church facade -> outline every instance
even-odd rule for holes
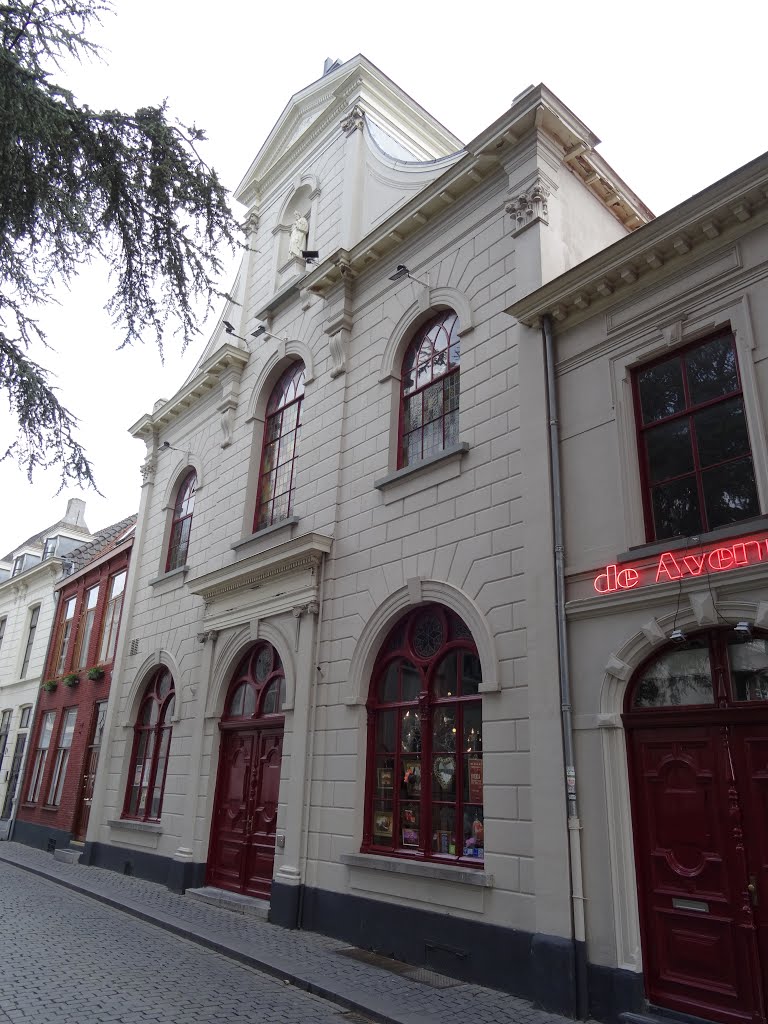
[[[505,988],[561,1011],[577,1013],[586,939],[574,925],[556,637],[552,528],[549,515],[547,392],[543,350],[507,312],[514,301],[635,231],[652,215],[597,153],[595,135],[544,86],[524,91],[507,112],[466,147],[364,58],[357,56],[292,98],[235,194],[247,209],[248,244],[231,298],[198,364],[180,390],[133,424],[132,433],[147,444],[141,498],[99,770],[91,804],[85,861],[159,880],[180,891],[205,885],[264,900],[274,923],[317,930],[464,978]]]

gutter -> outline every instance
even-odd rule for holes
[[[574,952],[576,1009],[579,1018],[586,1019],[589,1015],[588,987],[581,843],[581,825],[578,814],[571,695],[570,669],[565,604],[564,541],[562,502],[562,483],[559,447],[559,427],[552,322],[548,314],[542,318],[542,333],[545,349],[545,364],[549,425],[550,470],[554,546],[557,635],[562,735],[567,803],[572,932]]]

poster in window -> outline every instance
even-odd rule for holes
[[[393,834],[393,816],[392,811],[378,811],[374,813],[374,826],[373,831],[375,836],[391,839]]]
[[[419,840],[419,836],[418,829],[412,828],[402,828],[402,838],[403,846],[407,846],[414,847],[418,846]]]
[[[408,798],[419,798],[421,791],[421,765],[419,760],[415,759],[404,759],[402,763],[403,769],[403,782]]]
[[[389,790],[393,789],[394,771],[390,768],[378,768],[378,787],[382,790]]]
[[[468,758],[468,765],[469,791],[469,802],[473,804],[482,804],[483,800],[483,762],[481,758]]]

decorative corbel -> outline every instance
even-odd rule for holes
[[[332,308],[325,327],[325,332],[329,340],[329,349],[332,361],[332,367],[330,373],[331,378],[335,378],[345,372],[346,366],[346,354],[350,338],[353,321],[351,309],[351,280],[345,279],[341,289],[337,294],[336,301],[331,300],[329,304]]]
[[[348,137],[358,130],[362,130],[365,118],[365,113],[359,105],[355,104],[351,110],[341,123],[340,127],[343,133]]]
[[[292,613],[296,621],[295,647],[295,651],[298,652],[299,648],[300,635],[301,617],[306,610],[306,606],[294,606],[292,609]]]
[[[513,222],[512,236],[516,236],[536,222],[548,225],[548,200],[551,194],[549,189],[541,179],[537,178],[531,186],[506,204],[506,212],[510,214]]]
[[[158,437],[157,432],[153,430],[149,435],[145,437],[145,441],[147,452],[145,459],[141,467],[142,487],[153,483],[157,466],[157,449]]]
[[[222,436],[220,446],[225,449],[232,443],[234,427],[235,412],[238,404],[240,375],[241,369],[229,368],[221,377],[222,398],[216,409],[220,414],[220,425]]]

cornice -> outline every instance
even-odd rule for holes
[[[310,533],[287,541],[238,561],[228,566],[189,580],[186,585],[191,593],[201,597],[207,602],[235,592],[251,588],[273,578],[307,570],[314,571],[331,549],[333,538],[317,533]]]
[[[32,581],[40,582],[48,575],[55,579],[62,569],[62,560],[60,556],[53,556],[0,583],[0,594],[10,592],[23,586],[29,587]]]
[[[200,367],[196,374],[177,392],[175,396],[150,414],[146,414],[128,429],[131,435],[147,441],[153,433],[167,426],[195,405],[202,398],[208,395],[227,371],[234,371],[239,378],[250,357],[249,352],[227,343],[216,350]]]
[[[134,542],[135,534],[94,560],[88,563],[76,572],[65,577],[54,586],[54,591],[62,591],[71,584],[78,582],[94,571],[113,561],[121,560],[126,562],[126,567],[129,563],[129,554]]]
[[[768,221],[768,155],[764,155],[706,189],[512,305],[506,312],[528,326],[538,326],[546,313],[561,326],[572,326],[631,296],[713,251],[741,237]]]
[[[554,145],[559,157],[609,211],[630,231],[652,219],[654,215],[592,149],[599,141],[544,85],[524,93],[508,112],[468,145],[465,153],[442,174],[428,184],[351,250],[338,249],[301,280],[303,288],[324,297],[346,276],[355,276],[401,246],[403,242],[496,174],[513,158],[513,152],[539,137]]]

